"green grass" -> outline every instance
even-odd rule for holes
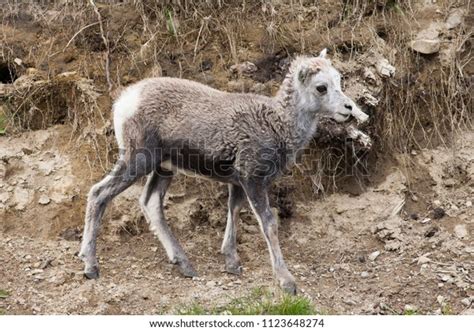
[[[409,310],[404,310],[403,313],[403,315],[409,316],[414,315],[419,315],[418,311],[417,310],[407,309]]]
[[[256,288],[249,294],[245,296],[233,299],[228,303],[221,306],[205,307],[196,303],[178,310],[178,314],[187,315],[225,314],[232,315],[314,315],[319,314],[315,309],[310,300],[307,298],[299,296],[282,295],[278,296],[271,295],[270,291],[260,288]]]
[[[0,112],[0,135],[4,135],[6,132],[6,118],[4,114]]]
[[[177,32],[175,23],[174,18],[174,11],[171,9],[167,8],[165,12],[166,19],[167,23],[167,31],[175,37],[177,36]]]
[[[6,290],[0,289],[0,299],[4,299],[8,297],[10,295]]]

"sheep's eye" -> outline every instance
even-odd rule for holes
[[[316,87],[317,91],[322,94],[325,94],[327,91],[327,87],[324,85],[320,85]]]

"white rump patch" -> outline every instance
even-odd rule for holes
[[[143,84],[137,83],[126,88],[115,102],[113,106],[113,117],[115,134],[118,144],[119,148],[124,148],[123,126],[126,121],[135,114],[139,106]]]

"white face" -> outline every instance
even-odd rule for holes
[[[341,85],[341,75],[331,64],[329,60],[325,58],[325,49],[319,57],[306,59],[301,65],[298,74],[298,80],[301,99],[300,103],[302,107],[310,111],[314,111],[323,116],[332,118],[338,122],[343,122],[348,120],[353,116],[359,122],[365,122],[369,116],[362,112],[353,101],[342,92]]]

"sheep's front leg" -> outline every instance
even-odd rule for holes
[[[241,187],[233,184],[229,184],[229,190],[228,209],[227,222],[223,241],[221,251],[225,258],[225,268],[228,273],[240,275],[242,271],[242,269],[237,251],[237,244],[236,240],[237,232],[236,227],[242,205],[245,200],[245,192]]]
[[[296,294],[296,284],[294,278],[288,270],[282,255],[278,238],[278,224],[270,208],[266,186],[260,182],[248,182],[243,185],[246,194],[251,207],[258,220],[269,249],[274,274],[277,279],[281,288],[285,291],[291,294]]]
[[[160,170],[151,174],[148,179],[142,195],[140,198],[140,204],[146,219],[150,225],[151,231],[156,235],[163,246],[171,263],[176,264],[181,274],[186,277],[196,277],[197,273],[188,259],[182,247],[172,233],[166,221],[163,209],[164,197],[172,179],[173,173],[164,171]]]

